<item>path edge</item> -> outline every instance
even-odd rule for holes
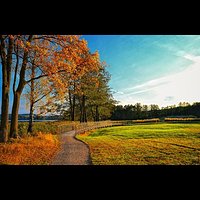
[[[81,142],[85,145],[87,146],[85,147],[87,147],[89,152],[88,161],[88,165],[93,165],[91,155],[90,148],[88,144],[81,140],[77,138],[76,137],[77,134],[81,134],[80,133],[76,133],[75,131],[75,135],[73,137],[74,139]]]

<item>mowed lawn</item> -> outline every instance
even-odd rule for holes
[[[163,123],[157,124],[139,124],[131,126],[127,126],[104,128],[82,134],[77,135],[77,138],[83,141],[89,145],[93,164],[98,165],[168,165],[196,165],[200,164],[200,124],[196,123],[186,123],[188,124],[178,123],[171,124]]]

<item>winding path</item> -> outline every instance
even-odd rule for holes
[[[61,134],[61,149],[58,153],[54,158],[51,164],[52,165],[88,165],[92,164],[90,156],[89,149],[87,145],[81,141],[75,138],[75,131],[71,131]]]

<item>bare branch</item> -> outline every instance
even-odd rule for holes
[[[50,90],[49,92],[45,94],[41,97],[33,102],[34,104],[41,100],[42,99],[46,96],[52,92]]]
[[[25,82],[27,83],[32,82],[30,81],[35,80],[48,76],[48,74],[45,74],[38,76],[31,79]],[[52,73],[52,75],[63,72],[67,71],[65,70],[60,70],[54,73]]]
[[[16,63],[14,76],[13,87],[13,94],[15,94],[16,90],[15,91],[16,80],[18,68],[19,62],[18,49],[18,44],[17,46],[16,49],[17,47],[16,52],[16,59],[17,59]]]
[[[39,76],[29,79],[31,80],[26,81],[26,83],[28,83],[32,81],[37,80],[44,77],[48,76],[48,74],[44,74]]]

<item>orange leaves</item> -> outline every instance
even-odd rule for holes
[[[22,165],[33,164],[48,164],[51,160],[55,153],[58,151],[59,147],[59,143],[56,137],[50,134],[44,134],[38,133],[38,137],[29,137],[20,139],[16,139],[11,142],[13,143],[1,144],[0,145],[0,164],[10,164],[17,165],[24,164]]]
[[[22,48],[24,48],[24,44],[22,40],[17,39],[16,41],[16,45],[17,44]]]
[[[27,41],[26,44],[27,47],[30,47],[30,42]]]
[[[9,35],[9,38],[14,39],[14,35]]]
[[[23,51],[28,52],[30,57],[34,63],[34,66],[39,69],[41,75],[47,76],[54,90],[63,95],[66,90],[71,79],[76,80],[80,79],[89,73],[98,72],[100,64],[99,52],[98,54],[97,50],[95,53],[91,54],[89,49],[87,45],[87,40],[81,39],[79,35],[34,35],[32,41],[28,41],[28,36],[20,35],[22,36],[16,36],[16,42]],[[31,69],[31,67],[27,67],[27,71]],[[90,81],[95,82],[94,79]]]

